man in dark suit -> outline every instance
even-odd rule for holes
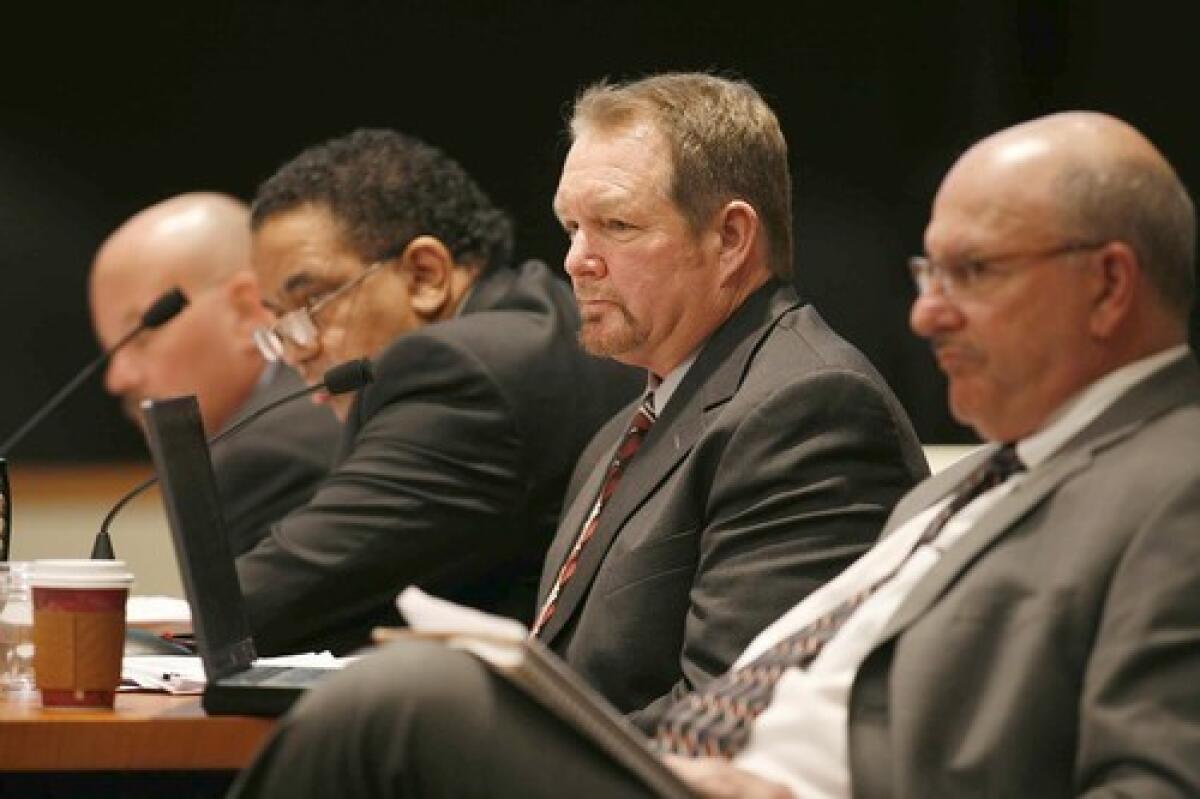
[[[190,304],[163,328],[144,334],[114,355],[104,376],[107,390],[120,398],[127,415],[140,426],[140,404],[143,399],[196,394],[206,429],[212,434],[301,385],[296,373],[281,364],[265,364],[252,339],[253,330],[271,319],[259,302],[255,276],[249,269],[250,234],[248,209],[243,202],[221,194],[198,192],[172,197],[141,211],[112,233],[98,250],[90,276],[90,304],[97,337],[105,349],[121,338],[156,298],[174,286],[184,289]],[[245,552],[264,536],[268,525],[308,500],[333,461],[341,428],[329,410],[292,402],[214,449],[214,468],[233,552]]]
[[[268,537],[236,562],[256,645],[263,654],[328,648],[343,652],[367,642],[372,626],[396,621],[393,599],[409,583],[480,608],[529,620],[541,558],[553,531],[572,464],[600,424],[637,391],[634,372],[583,353],[575,341],[579,320],[567,285],[536,261],[510,268],[511,225],[455,161],[422,142],[388,131],[360,131],[309,149],[284,166],[260,188],[252,209],[252,259],[265,305],[277,319],[256,336],[267,357],[288,360],[311,384],[336,363],[367,355],[375,360],[376,381],[353,396],[315,396],[347,422],[340,461],[310,502],[273,526]]]
[[[926,234],[927,256],[911,260],[919,294],[910,316],[913,330],[929,339],[948,379],[951,410],[991,442],[978,453],[922,484],[899,504],[880,543],[843,573],[779,618],[747,648],[732,671],[666,709],[656,727],[655,742],[688,790],[710,797],[1197,796],[1200,792],[1200,469],[1200,369],[1186,347],[1186,318],[1194,295],[1195,213],[1190,199],[1167,162],[1143,136],[1119,120],[1097,114],[1067,113],[1036,120],[987,138],[964,155],[943,181]],[[559,796],[565,784],[578,795],[651,796],[633,776],[465,653],[416,642],[388,650],[389,673],[353,667],[300,705],[238,787],[253,796],[358,795]]]
[[[725,671],[754,633],[869,548],[896,499],[928,471],[904,411],[866,359],[832,332],[791,286],[791,211],[786,146],[773,113],[749,85],[705,75],[663,75],[623,86],[598,85],[579,96],[571,123],[572,138],[554,208],[572,243],[565,260],[583,316],[581,340],[589,350],[647,370],[655,420],[599,514],[594,513],[611,458],[636,408],[620,413],[594,439],[577,466],[572,495],[542,573],[536,634],[622,711],[651,719],[663,703]]]
[[[643,369],[650,389],[597,434],[578,463],[567,505],[543,569],[534,632],[615,705],[639,721],[654,718],[668,701],[725,671],[755,632],[870,547],[895,501],[928,471],[903,409],[864,357],[830,330],[791,285],[791,188],[784,140],[773,112],[750,85],[698,73],[660,76],[622,86],[596,85],[579,97],[571,123],[572,144],[553,205],[570,242],[566,263],[583,319],[580,340],[588,350]],[[373,666],[381,676],[390,669],[386,654]]]

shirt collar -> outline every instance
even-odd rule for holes
[[[1128,364],[1105,375],[1079,392],[1056,410],[1047,424],[1031,435],[1016,443],[1017,453],[1028,468],[1033,468],[1053,455],[1070,439],[1098,417],[1129,390],[1155,373],[1184,358],[1188,352],[1188,345],[1181,344]]]
[[[693,353],[664,377],[660,378],[652,372],[648,372],[648,384],[647,389],[650,393],[651,405],[656,415],[660,415],[695,361],[702,346],[696,349]]]
[[[261,370],[256,382],[256,390],[264,388],[272,383],[279,369],[283,368],[279,362],[264,362],[264,368]]]
[[[475,291],[478,279],[478,278],[469,285],[461,298],[459,303],[454,312],[452,318],[462,316],[467,305]]]

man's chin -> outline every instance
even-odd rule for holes
[[[620,360],[620,356],[631,352],[644,343],[644,339],[628,328],[615,331],[601,329],[598,325],[584,324],[579,331],[578,340],[581,346],[587,353],[596,357],[611,358]]]
[[[145,430],[141,406],[142,398],[123,398],[120,404],[123,415],[135,426],[138,427],[145,435]]]
[[[949,387],[948,405],[951,415],[958,423],[975,431],[978,436],[985,440],[995,440],[999,431],[994,423],[994,412],[988,413],[986,409],[988,405],[978,393],[965,386],[957,385],[952,378]]]

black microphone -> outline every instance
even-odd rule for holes
[[[13,448],[71,395],[75,390],[120,349],[145,330],[160,327],[180,312],[186,305],[188,301],[182,290],[176,287],[161,295],[143,314],[138,324],[116,343],[98,356],[55,394],[48,402],[0,446],[0,457],[7,457]]]
[[[322,390],[334,395],[352,392],[373,381],[374,377],[371,360],[364,358],[335,365],[325,372],[321,382],[284,396],[248,414],[219,433],[209,438],[206,444],[211,447],[232,436],[260,417],[280,406]],[[152,475],[120,498],[103,520],[96,538],[90,557],[94,559],[115,559],[109,533],[109,528],[116,515],[131,501],[157,482],[158,476]]]

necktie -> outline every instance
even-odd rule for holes
[[[633,418],[608,467],[603,483],[580,533],[562,566],[531,628],[531,636],[537,636],[556,610],[558,598],[563,587],[575,573],[583,549],[594,534],[598,524],[599,515],[617,487],[627,463],[635,455],[656,417],[652,404],[652,395],[647,393]]]
[[[859,606],[876,590],[894,577],[917,548],[934,540],[951,517],[984,492],[999,485],[1023,467],[1012,444],[1007,444],[968,475],[955,491],[951,500],[931,521],[909,553],[896,567],[825,614],[776,644],[753,661],[718,678],[701,691],[692,693],[668,709],[658,727],[655,741],[660,751],[695,756],[716,756],[731,758],[748,744],[752,721],[769,705],[776,684],[787,668],[807,668]]]

